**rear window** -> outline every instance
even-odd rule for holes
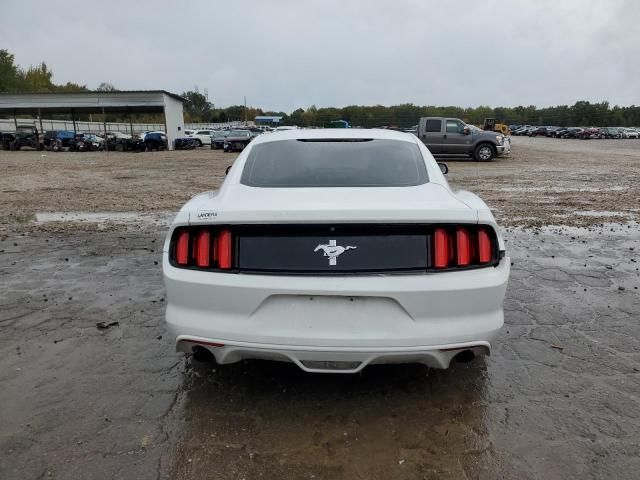
[[[296,187],[398,187],[419,185],[428,182],[428,177],[423,157],[417,145],[407,141],[371,139],[316,139],[312,140],[284,140],[254,145],[245,164],[240,183],[248,186],[277,188]]]

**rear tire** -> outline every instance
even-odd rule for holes
[[[479,145],[475,148],[474,156],[475,160],[479,162],[488,162],[492,160],[495,156],[495,152],[493,147],[488,143],[483,143]]]
[[[196,141],[196,147],[201,147],[203,146],[202,142],[198,139]]]

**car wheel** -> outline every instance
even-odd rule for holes
[[[491,161],[495,155],[493,147],[489,143],[484,143],[477,146],[474,155],[475,161],[486,162]]]
[[[195,143],[196,143],[196,147],[202,147],[203,144],[202,143],[198,138]]]

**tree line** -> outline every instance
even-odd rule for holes
[[[459,118],[470,124],[482,125],[485,118],[495,118],[500,123],[526,125],[573,126],[640,126],[640,106],[612,106],[607,102],[592,103],[587,101],[579,101],[572,105],[564,105],[541,108],[535,106],[497,107],[482,106],[467,108],[452,106],[421,106],[410,104],[387,106],[378,105],[368,106],[353,105],[340,108],[312,106],[306,109],[299,108],[290,113],[270,111],[249,107],[246,112],[246,118],[251,121],[258,115],[283,116],[281,124],[305,127],[320,127],[329,122],[340,119],[348,121],[352,126],[368,128],[387,126],[395,126],[401,128],[409,128],[417,124],[420,117],[438,116]],[[188,100],[185,106],[185,117],[187,121],[209,123],[245,120],[245,110],[241,104],[225,108],[217,108],[198,92],[190,91],[182,94]]]
[[[334,120],[346,120],[352,125],[366,128],[388,126],[408,128],[418,123],[418,118],[428,116],[442,116],[459,118],[471,124],[481,125],[485,118],[493,118],[502,123],[525,125],[584,126],[640,126],[640,106],[612,106],[606,101],[595,103],[580,100],[574,104],[540,108],[535,106],[497,107],[419,106],[410,103],[390,106],[375,105],[371,106],[352,105],[340,108],[311,106],[305,109],[299,108],[291,112],[264,111],[258,108],[235,105],[224,108],[218,108],[198,91],[186,91],[181,94],[185,99],[185,121],[189,123],[218,123],[232,121],[254,120],[257,115],[283,116],[281,124],[308,127],[317,127]],[[0,48],[0,92],[92,92],[87,86],[70,82],[58,85],[52,81],[53,73],[45,62],[26,68],[17,65],[13,54]],[[162,122],[162,115],[135,116],[139,121]],[[116,87],[106,81],[93,91],[117,91]],[[116,115],[107,115],[106,121],[122,121],[127,120]]]

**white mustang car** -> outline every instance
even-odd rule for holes
[[[289,360],[308,372],[355,373],[370,364],[420,362],[432,367],[447,368],[454,357],[465,361],[477,354],[488,354],[503,321],[503,301],[511,265],[490,209],[479,197],[467,191],[453,192],[429,151],[414,135],[386,130],[323,129],[283,131],[257,137],[238,157],[219,190],[196,195],[178,212],[164,245],[163,269],[167,294],[166,322],[179,351],[213,356],[221,365],[245,359]]]

